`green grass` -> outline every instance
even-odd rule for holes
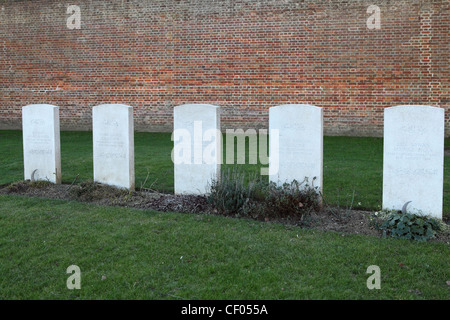
[[[354,193],[353,206],[360,209],[378,210],[381,205],[382,199],[383,139],[379,138],[339,137],[324,137],[324,158],[323,181],[324,186],[323,191],[327,202],[345,207],[350,206]]]
[[[2,195],[0,199],[0,299],[259,299],[450,299],[449,288],[446,282],[450,279],[448,244],[433,242],[425,243],[314,231],[292,226],[208,215],[171,213],[162,213],[145,210],[98,206],[82,203]],[[347,207],[355,190],[355,207],[377,210],[381,202],[382,168],[382,138],[324,137],[324,192],[328,203]],[[145,187],[173,193],[173,165],[170,158],[172,147],[169,133],[135,133],[135,148],[136,187],[140,187],[146,179]],[[72,183],[78,175],[78,181],[92,180],[92,136],[90,132],[61,132],[61,145],[63,182]],[[0,131],[0,185],[23,179],[22,137],[20,131]],[[81,290],[67,290],[67,267],[74,264],[81,268]],[[366,270],[372,264],[381,268],[381,290],[369,290],[366,285],[367,277]],[[445,158],[444,211],[447,217],[450,210],[448,159]],[[262,165],[243,165],[244,171],[257,173]]]
[[[448,245],[441,243],[418,243],[400,240],[319,232],[291,226],[207,215],[168,213],[121,208],[109,208],[80,203],[13,196],[0,196],[0,275],[0,299],[256,299],[449,299],[450,295],[446,281],[450,279]],[[381,272],[381,290],[369,290],[366,285],[367,277],[366,270],[369,265],[379,265]],[[81,268],[81,290],[68,290],[66,268],[74,264]]]
[[[342,207],[349,207],[353,201],[353,208],[358,209],[379,210],[381,205],[382,196],[383,139],[366,137],[324,137],[324,168],[323,191],[326,202],[331,205],[338,205]],[[137,189],[142,186],[165,192],[173,192],[173,164],[171,160],[171,153],[173,146],[170,133],[148,133],[136,132],[135,137],[135,181]],[[92,178],[93,173],[92,146],[92,132],[61,132],[62,181],[66,183],[72,183],[78,175],[78,181],[84,181]],[[22,131],[0,131],[0,184],[4,184],[23,179]],[[445,156],[444,171],[444,217],[449,218],[450,212],[450,159]],[[247,173],[258,174],[262,164],[253,165],[246,164],[241,166]],[[450,146],[450,139],[445,139],[446,146]],[[225,163],[224,168],[231,166]],[[226,142],[224,138],[224,151]]]

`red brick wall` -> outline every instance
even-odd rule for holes
[[[88,130],[91,126],[91,107],[104,103],[124,103],[134,107],[136,129],[146,131],[172,131],[173,107],[185,103],[210,103],[222,107],[222,128],[262,128],[268,125],[268,107],[288,103],[306,103],[324,107],[325,133],[331,135],[382,135],[383,108],[402,104],[427,104],[449,109],[449,0],[320,0],[183,0],[135,0],[101,1],[74,0],[69,3],[81,8],[81,29],[67,29],[67,2],[42,0],[24,1],[0,0],[0,128],[21,128],[21,107],[28,104],[48,103],[60,106],[61,128],[67,130]],[[365,24],[370,15],[366,11],[371,3],[381,8],[381,29],[369,30]],[[446,115],[446,128],[449,133],[450,118]]]

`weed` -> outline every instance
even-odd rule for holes
[[[372,217],[372,222],[376,228],[383,232],[383,235],[401,239],[406,239],[420,241],[426,241],[435,237],[438,232],[443,230],[441,222],[437,219],[425,215],[409,213],[405,210],[401,211],[393,210],[391,211],[386,211],[376,212]]]

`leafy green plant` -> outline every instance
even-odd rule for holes
[[[393,211],[385,214],[381,219],[382,223],[378,223],[378,229],[382,231],[385,235],[390,236],[395,238],[406,239],[421,241],[426,241],[435,237],[437,232],[441,229],[440,224],[438,220],[430,217],[421,215],[398,211]]]

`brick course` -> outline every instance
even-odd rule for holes
[[[306,103],[324,107],[324,128],[327,135],[381,136],[383,127],[383,108],[402,104],[426,104],[449,109],[449,0],[320,0],[176,0],[70,1],[81,8],[81,29],[67,29],[67,2],[41,0],[25,1],[0,0],[0,129],[21,128],[21,107],[28,104],[47,103],[60,106],[62,130],[91,130],[91,107],[104,103],[123,103],[134,107],[136,129],[142,131],[172,131],[173,107],[186,103],[210,103],[222,107],[222,128],[266,128],[268,124],[268,107],[287,103]],[[366,22],[369,16],[366,10],[373,3],[381,8],[381,29],[367,29]],[[446,115],[446,135],[450,133],[450,115]]]

